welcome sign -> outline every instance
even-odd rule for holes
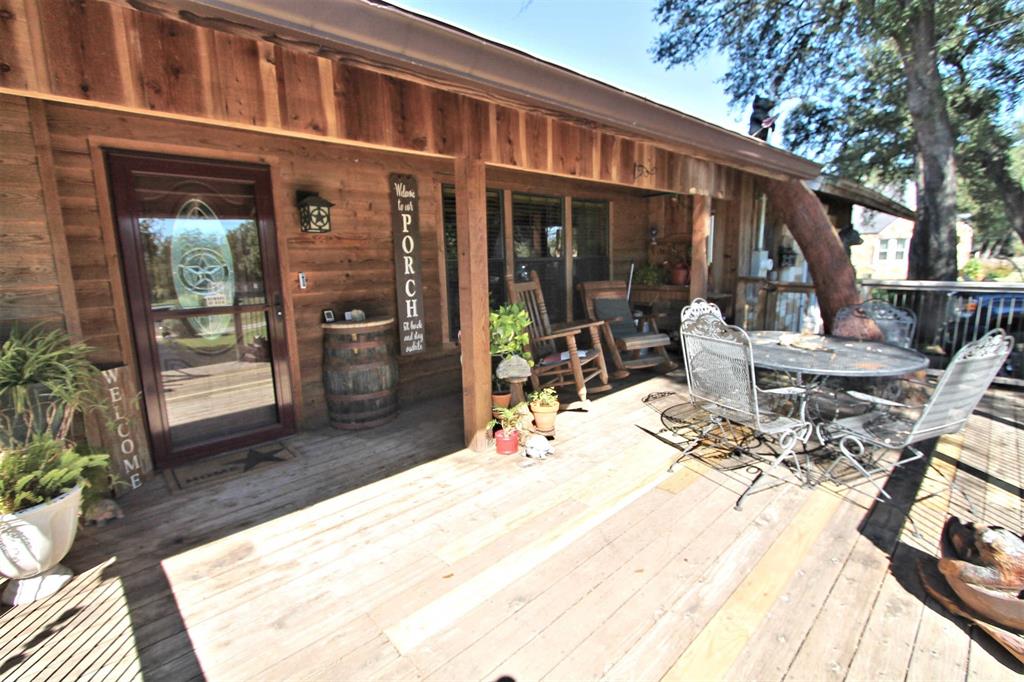
[[[422,352],[425,348],[421,273],[418,184],[413,175],[391,174],[389,178],[395,263],[397,306],[399,326],[400,351],[403,356]]]

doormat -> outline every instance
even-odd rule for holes
[[[214,456],[192,463],[164,470],[163,474],[169,489],[173,493],[192,489],[197,487],[210,485],[234,478],[256,469],[264,469],[280,462],[291,460],[298,456],[282,441],[272,441],[267,443]]]

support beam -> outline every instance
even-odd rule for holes
[[[462,369],[464,432],[466,445],[477,452],[487,447],[486,426],[491,416],[490,384],[491,380],[491,367],[489,337],[489,324],[485,165],[483,161],[460,155],[455,160],[456,216],[457,230]]]
[[[691,257],[689,295],[691,300],[699,297],[704,299],[707,294],[708,268],[707,239],[710,227],[711,215],[711,197],[703,195],[693,195],[691,243]]]

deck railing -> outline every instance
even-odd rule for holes
[[[1024,379],[1024,284],[882,280],[863,280],[859,282],[863,300],[876,298],[913,311],[918,319],[913,346],[931,358],[933,368],[943,368],[956,351],[993,329],[1001,328],[1016,338],[1015,348],[1001,375]],[[736,322],[751,330],[759,329],[815,332],[821,329],[821,319],[813,284],[768,281],[762,278],[740,276],[736,293]]]

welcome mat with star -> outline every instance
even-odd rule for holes
[[[293,459],[297,456],[284,441],[273,441],[211,457],[195,462],[164,470],[164,477],[172,494],[200,486],[210,485],[234,478],[258,468],[262,470],[277,463]]]

